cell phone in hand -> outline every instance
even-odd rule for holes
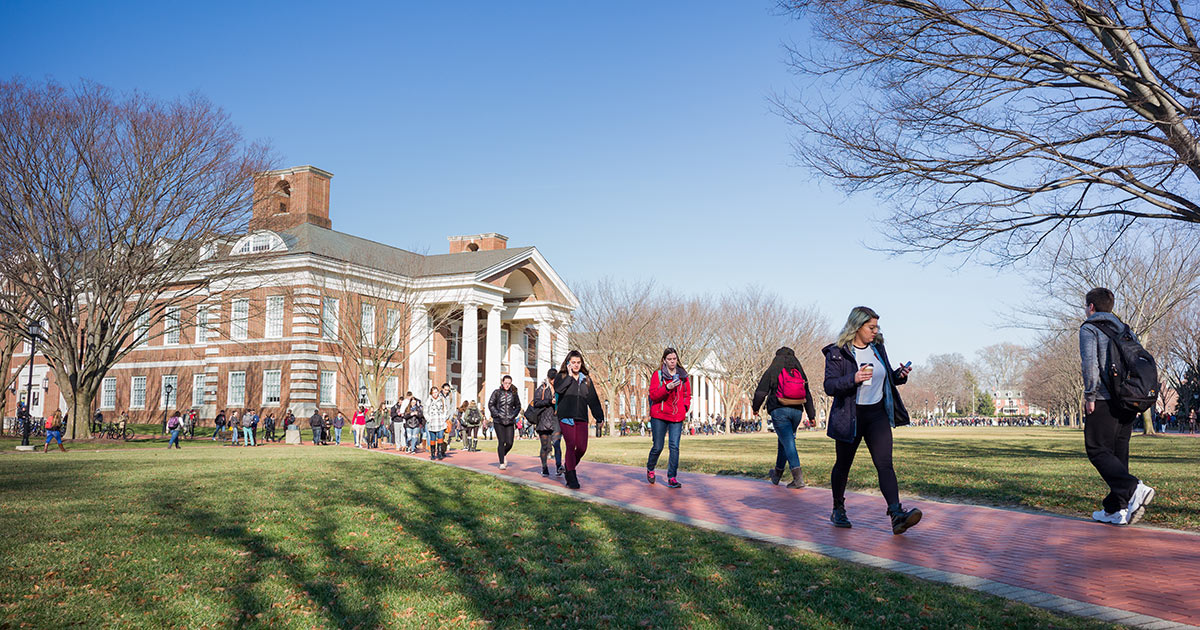
[[[902,364],[901,369],[906,369],[911,368],[912,363],[913,362],[909,361],[903,365]]]

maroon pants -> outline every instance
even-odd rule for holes
[[[588,426],[586,421],[576,419],[573,427],[565,424],[560,424],[563,439],[565,444],[564,462],[566,471],[575,471],[578,464],[582,459],[587,449],[588,435]]]

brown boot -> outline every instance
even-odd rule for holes
[[[773,485],[778,485],[781,479],[783,473],[783,469],[779,468],[772,468],[769,472],[769,479]]]
[[[802,468],[798,466],[791,468],[792,477],[792,481],[786,485],[788,488],[799,489],[806,487],[804,482]]]

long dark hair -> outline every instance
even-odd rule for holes
[[[578,350],[571,350],[565,357],[560,367],[559,372],[559,377],[566,377],[569,373],[568,364],[573,357],[579,357],[581,362],[580,372],[586,376],[590,376],[584,359],[582,353]]]
[[[766,375],[770,382],[775,382],[783,369],[796,370],[803,371],[802,367],[794,352],[790,347],[784,346],[777,350],[774,358],[771,363],[767,368]]]
[[[678,352],[672,347],[666,347],[663,352],[660,361],[660,365],[664,363],[666,358],[671,354],[675,354],[677,357],[677,361],[679,361]]]

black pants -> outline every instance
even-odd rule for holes
[[[322,437],[323,427],[313,427],[312,430],[313,437],[313,441],[314,445],[320,445],[322,442]]]
[[[836,441],[836,461],[832,470],[831,480],[834,508],[844,507],[846,486],[850,469],[860,443],[865,440],[877,472],[879,487],[889,506],[899,503],[898,484],[892,461],[892,432],[884,404],[881,402],[873,405],[860,405],[856,407],[857,427],[857,435],[853,442]]]
[[[1094,412],[1087,415],[1084,431],[1085,449],[1089,460],[1111,489],[1103,501],[1105,511],[1111,513],[1126,508],[1139,480],[1128,472],[1129,446],[1135,415],[1116,410],[1106,400],[1096,400]]]
[[[506,424],[495,423],[494,428],[498,441],[498,450],[499,462],[504,463],[507,454],[513,446],[515,433],[515,424]]]
[[[558,431],[537,431],[540,441],[540,457],[543,468],[548,468],[548,456],[553,450],[556,467],[561,468],[561,433]]]

